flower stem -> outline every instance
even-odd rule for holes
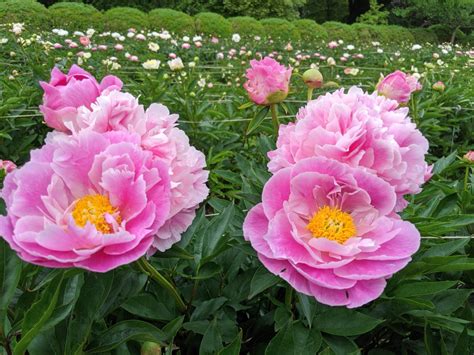
[[[468,184],[469,170],[470,170],[469,166],[467,166],[465,171],[464,184],[464,191],[468,192]]]
[[[309,87],[307,93],[307,100],[308,102],[312,100],[313,92],[314,89]]]
[[[174,285],[156,270],[151,263],[149,263],[145,256],[136,261],[138,265],[146,274],[165,288],[172,294],[180,311],[182,312],[186,310],[186,306]]]
[[[285,293],[285,302],[286,306],[290,308],[291,310],[292,306],[293,290],[293,288],[291,287],[287,287]]]
[[[271,104],[270,106],[272,118],[275,134],[278,135],[278,131],[280,123],[279,122],[277,110],[277,105],[275,104]]]

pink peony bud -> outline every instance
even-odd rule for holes
[[[412,92],[418,91],[422,89],[422,85],[418,81],[416,77],[397,70],[385,77],[382,77],[376,87],[376,90],[379,94],[391,99],[395,100],[401,104],[407,103],[410,99]]]
[[[320,71],[316,69],[310,69],[306,71],[305,71],[302,76],[304,82],[308,87],[313,89],[316,88],[320,88],[322,85],[323,81],[323,77]]]
[[[80,39],[80,43],[85,47],[90,45],[90,38],[86,36],[81,36]]]
[[[9,160],[0,160],[0,170],[3,170],[7,173],[9,173],[13,171],[17,167],[16,164]]]
[[[474,163],[474,151],[470,151],[466,153],[463,158],[470,163]]]
[[[434,84],[433,83],[432,89],[439,92],[443,92],[444,91],[446,87],[444,83],[441,81],[439,81]]]
[[[292,68],[287,68],[271,58],[267,57],[259,61],[254,59],[250,61],[251,68],[247,69],[246,76],[248,80],[244,85],[244,87],[247,91],[249,96],[252,101],[259,105],[268,105],[282,102],[286,97],[288,93],[290,80],[292,72]]]

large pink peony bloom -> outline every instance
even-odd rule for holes
[[[261,60],[251,60],[250,62],[251,68],[247,69],[246,76],[248,80],[244,85],[244,87],[247,91],[249,96],[252,101],[259,105],[268,105],[281,102],[286,98],[289,88],[289,82],[291,77],[292,69],[279,64],[277,61],[269,57],[266,57]]]
[[[110,132],[101,134],[90,131],[83,131],[77,135],[71,136],[56,132],[49,135],[46,144],[40,149],[31,152],[31,160],[22,167],[7,175],[2,193],[7,209],[7,216],[0,216],[0,234],[20,256],[25,261],[48,267],[78,267],[97,272],[104,272],[136,260],[145,254],[152,244],[154,235],[167,219],[170,208],[170,181],[167,164],[153,158],[153,154],[140,146],[140,136],[126,132]]]
[[[39,82],[44,91],[43,102],[39,109],[43,113],[46,124],[52,128],[67,133],[70,129],[70,122],[75,120],[77,115],[77,109],[82,106],[90,107],[100,94],[106,90],[119,90],[123,87],[120,79],[111,75],[104,77],[100,84],[96,80],[91,74],[74,64],[66,75],[59,70],[56,66],[51,73],[51,79],[49,83],[43,82]]]
[[[100,96],[90,109],[81,107],[77,120],[74,124],[74,131],[87,130],[93,130],[98,132],[117,131],[128,131],[140,134],[142,147],[152,152],[155,158],[165,162],[169,167],[171,182],[171,208],[166,222],[156,234],[150,254],[157,250],[163,251],[169,248],[181,238],[181,234],[190,226],[195,216],[195,212],[199,205],[207,196],[209,191],[206,185],[208,177],[208,171],[204,170],[206,164],[204,154],[190,145],[187,135],[175,125],[179,115],[170,113],[164,105],[158,104],[153,104],[145,111],[136,98],[129,94],[116,91],[110,91]]]
[[[405,206],[403,195],[417,193],[421,190],[420,186],[430,177],[430,169],[425,161],[425,155],[428,150],[428,142],[408,117],[408,108],[399,108],[396,102],[374,94],[370,95],[353,86],[346,94],[341,90],[320,97],[312,101],[298,112],[296,123],[280,126],[277,149],[268,153],[270,160],[268,166],[270,171],[274,173],[281,169],[292,165],[304,158],[322,156],[343,162],[353,167],[363,167],[390,183],[395,189],[398,196],[398,211]]]
[[[358,307],[375,299],[381,295],[388,279],[408,263],[412,254],[419,248],[420,236],[416,228],[393,213],[396,197],[393,188],[386,182],[360,168],[352,168],[335,160],[319,157],[301,160],[292,167],[283,169],[274,174],[264,187],[262,202],[249,211],[243,226],[244,235],[256,251],[260,260],[269,271],[283,278],[298,291],[315,297],[319,302],[334,306]]]
[[[376,87],[377,92],[381,95],[394,100],[402,104],[407,103],[410,99],[412,92],[418,91],[422,89],[422,85],[418,81],[418,79],[414,76],[408,75],[405,73],[398,70],[390,74],[380,80]]]

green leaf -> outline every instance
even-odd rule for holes
[[[202,355],[210,354],[214,354],[219,351],[222,347],[222,337],[216,319],[214,319],[209,325],[202,339],[199,350],[199,354]]]
[[[20,340],[15,347],[13,353],[15,355],[20,355],[24,353],[30,343],[36,335],[40,333],[44,324],[52,314],[55,309],[63,279],[64,273],[61,273],[54,278],[48,285],[40,297],[25,314],[22,324],[22,335]]]
[[[319,314],[314,321],[314,326],[323,332],[335,335],[344,336],[352,336],[362,334],[370,331],[383,322],[383,320],[377,319],[359,312],[343,308],[334,308]]]
[[[356,355],[361,353],[357,345],[350,339],[345,337],[339,336],[335,336],[327,334],[324,334],[323,338],[335,355]]]
[[[204,235],[203,242],[203,256],[208,257],[215,253],[226,230],[228,226],[234,215],[234,204],[230,203],[224,210],[220,215],[213,218],[206,231]]]
[[[167,338],[168,342],[169,341],[174,338],[179,330],[182,326],[184,320],[184,316],[180,316],[169,322],[166,326],[164,326],[162,330],[166,334]]]
[[[474,291],[470,289],[450,289],[440,292],[433,297],[432,301],[436,308],[436,309],[440,314],[447,315],[451,314],[463,305]]]
[[[464,328],[464,329],[458,338],[456,344],[454,348],[453,354],[460,355],[467,355],[469,354],[470,342],[470,338],[467,331],[467,328]]]
[[[268,345],[265,351],[265,355],[282,354],[292,354],[296,355],[307,354],[316,354],[322,344],[322,338],[320,333],[318,330],[305,328],[301,322],[297,321],[298,322],[291,322],[284,328],[280,330]]]
[[[315,310],[312,302],[313,300],[309,297],[303,294],[299,293],[297,293],[300,305],[304,315],[308,322],[310,329],[312,326],[312,322]]]
[[[87,353],[102,353],[107,352],[115,348],[121,344],[130,340],[161,342],[165,341],[167,337],[163,331],[149,323],[137,320],[128,320],[117,323],[96,337],[87,350]]]
[[[161,320],[168,321],[174,319],[174,314],[171,313],[163,303],[158,301],[152,294],[148,293],[144,293],[133,297],[129,299],[124,303],[120,306],[128,312],[139,317],[155,320]]]
[[[279,277],[275,275],[270,273],[267,269],[262,266],[259,266],[252,278],[250,285],[250,290],[249,294],[248,299],[250,299],[272,286],[276,284],[280,281]]]
[[[199,306],[197,306],[192,315],[189,321],[192,321],[209,318],[211,316],[226,303],[228,299],[224,297],[220,297],[202,302]]]
[[[399,286],[394,290],[393,295],[400,297],[411,297],[427,295],[435,294],[435,293],[443,291],[450,288],[458,283],[458,281],[427,281],[425,282],[412,282],[403,284]]]
[[[462,238],[464,239],[455,240],[448,242],[444,242],[442,239],[439,244],[432,247],[426,251],[423,255],[423,257],[445,256],[449,256],[462,248],[470,242],[470,238]]]
[[[249,123],[249,124],[246,131],[246,135],[249,135],[255,131],[263,122],[269,111],[269,106],[265,106],[259,110]]]
[[[229,344],[220,351],[219,351],[218,355],[239,355],[240,353],[242,338],[242,331],[240,331],[236,338]]]
[[[92,325],[98,316],[100,308],[106,300],[111,288],[114,277],[114,272],[109,272],[104,274],[99,274],[91,273],[87,275],[79,297],[69,322],[65,348],[65,353],[72,355],[76,355],[81,354],[83,347],[87,342]]]
[[[16,255],[9,247],[6,241],[0,240],[0,291],[0,338],[3,334],[3,325],[4,325],[8,307],[13,297],[21,275],[22,265],[20,260]]]
[[[443,171],[451,164],[456,160],[457,155],[457,151],[453,151],[449,156],[440,158],[435,162],[433,169],[433,174],[439,174]]]

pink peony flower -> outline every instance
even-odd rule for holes
[[[397,103],[375,93],[370,95],[353,86],[346,94],[343,89],[320,97],[316,100],[310,101],[307,106],[300,109],[296,123],[281,125],[277,142],[277,149],[268,153],[270,160],[268,167],[272,174],[305,158],[317,156],[322,156],[340,161],[354,167],[361,167],[385,180],[396,189],[401,209],[403,205],[403,195],[417,193],[421,190],[420,186],[426,181],[428,166],[424,159],[428,149],[428,142],[408,116],[408,108],[399,108]]]
[[[158,104],[153,104],[145,111],[136,98],[129,94],[116,91],[109,91],[100,96],[90,109],[82,106],[77,120],[73,126],[73,132],[78,132],[82,130],[92,130],[100,133],[110,131],[126,131],[138,134],[141,138],[141,144],[144,149],[152,152],[155,158],[165,162],[169,168],[171,183],[171,207],[165,223],[156,234],[150,254],[157,250],[163,251],[169,248],[181,238],[181,234],[191,225],[199,204],[207,197],[209,191],[206,185],[208,174],[204,169],[206,165],[204,154],[192,147],[186,134],[175,125],[179,115],[171,114],[165,106]]]
[[[474,151],[470,151],[466,153],[463,157],[465,160],[471,163],[474,163]]]
[[[384,289],[388,278],[407,265],[420,245],[420,235],[411,223],[403,221],[392,212],[395,206],[396,196],[392,186],[376,176],[358,168],[351,168],[347,164],[321,157],[303,159],[291,167],[280,170],[265,184],[261,202],[249,211],[243,226],[244,235],[256,251],[260,260],[269,271],[283,278],[299,292],[315,297],[319,302],[333,306],[359,307],[379,297]]]
[[[12,172],[17,168],[16,164],[9,160],[0,160],[0,170],[4,170],[7,174]]]
[[[336,41],[332,41],[328,43],[328,47],[331,49],[337,48],[339,45]]]
[[[418,91],[422,89],[422,85],[418,81],[418,80],[415,76],[411,76],[397,70],[387,76],[382,78],[379,82],[376,87],[377,92],[381,95],[394,100],[402,104],[407,103],[410,99],[412,92]]]
[[[43,266],[58,268],[77,267],[97,272],[104,272],[136,260],[145,254],[153,242],[153,236],[164,223],[169,213],[170,205],[170,181],[167,164],[153,158],[153,154],[141,148],[139,135],[123,132],[110,132],[102,134],[90,131],[84,131],[77,135],[71,136],[56,132],[50,134],[42,148],[31,152],[31,160],[22,167],[7,175],[2,193],[7,209],[7,216],[0,216],[0,234],[24,261]]]
[[[81,45],[85,46],[85,47],[90,45],[90,38],[86,36],[82,36],[81,35],[80,40]]]
[[[244,85],[244,87],[247,91],[249,96],[252,101],[259,105],[267,105],[281,102],[285,99],[288,93],[292,69],[279,64],[276,60],[268,57],[258,61],[254,60],[250,61],[251,68],[247,69],[246,76],[248,80]]]
[[[103,91],[116,89],[120,90],[122,87],[122,83],[120,79],[111,75],[104,77],[100,84],[96,80],[93,76],[76,65],[73,65],[67,74],[63,74],[56,66],[51,73],[51,79],[49,83],[39,82],[44,91],[43,100],[43,105],[40,106],[40,110],[43,114],[47,125],[59,131],[66,132],[70,129],[68,126],[70,122],[76,120],[77,113],[77,109],[82,106],[89,107]]]

